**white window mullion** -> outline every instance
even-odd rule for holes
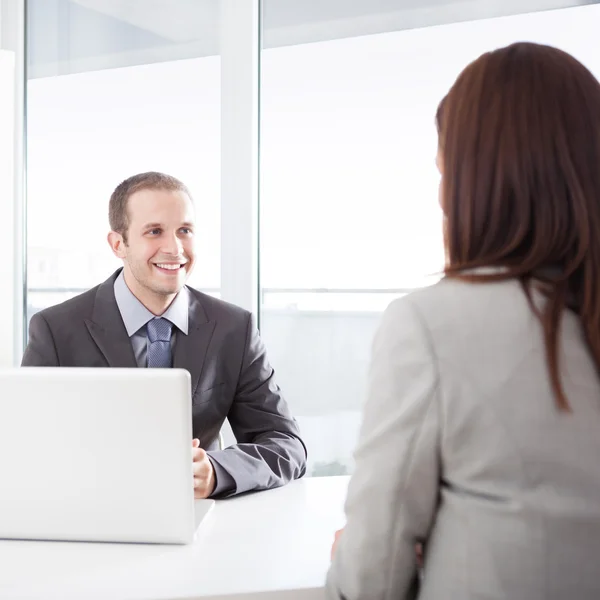
[[[223,299],[247,309],[257,314],[258,308],[258,142],[259,88],[260,0],[220,0],[221,47],[221,295]]]
[[[0,367],[10,367],[19,365],[23,349],[25,258],[25,136],[24,132],[25,116],[25,0],[0,0],[0,118],[0,209],[5,225],[3,233],[0,237],[0,279],[2,286],[0,303]]]

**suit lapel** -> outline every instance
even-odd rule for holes
[[[110,367],[123,368],[133,368],[137,367],[133,349],[114,296],[114,282],[119,274],[118,270],[113,276],[99,286],[96,296],[91,320],[85,320],[86,325],[91,336]]]
[[[216,325],[216,321],[209,321],[205,311],[193,289],[189,288],[189,307],[188,336],[178,331],[175,346],[173,367],[185,369],[190,373],[192,382],[191,387],[193,396],[196,391],[199,382],[207,352]]]

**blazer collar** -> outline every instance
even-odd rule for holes
[[[122,269],[119,269],[98,287],[91,318],[85,322],[89,333],[111,367],[132,368],[137,367],[132,345],[114,295],[114,283]],[[177,332],[173,362],[174,368],[183,368],[190,372],[192,383],[192,395],[196,391],[212,336],[217,322],[210,319],[201,302],[201,295],[192,288],[188,288],[189,309],[188,318],[188,334]]]
[[[189,308],[188,335],[179,334],[176,341],[173,364],[174,368],[182,368],[189,371],[192,379],[192,395],[196,392],[209,346],[216,326],[216,321],[209,318],[201,302],[201,295],[192,288],[188,288]]]
[[[91,317],[86,323],[90,335],[107,361],[110,367],[133,368],[137,366],[132,346],[115,299],[114,290],[114,282],[122,270],[119,269],[103,283],[98,286]]]

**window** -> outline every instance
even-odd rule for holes
[[[389,1],[374,3],[369,1],[292,3],[281,0],[264,0],[264,47],[261,59],[261,328],[282,388],[298,418],[309,448],[309,471],[318,476],[350,472],[365,391],[371,341],[383,309],[394,298],[437,280],[443,264],[442,216],[438,203],[439,176],[435,166],[437,139],[434,120],[437,105],[465,65],[485,51],[521,40],[549,43],[567,49],[600,75],[600,60],[597,49],[598,6],[476,19],[550,7],[551,3],[446,3]]]
[[[119,264],[106,245],[108,197],[119,181],[139,171],[162,170],[183,179],[195,196],[198,213],[198,266],[190,284],[252,309],[258,295],[261,331],[281,387],[300,423],[309,451],[309,474],[318,475],[349,473],[365,395],[371,342],[383,309],[395,298],[436,281],[443,265],[442,217],[438,201],[434,115],[438,103],[464,66],[483,52],[521,39],[549,43],[571,52],[600,77],[600,58],[596,50],[600,11],[598,2],[567,0],[345,0],[263,0],[261,70],[256,62],[257,0],[165,0],[149,3],[125,0],[28,0],[27,169],[27,315],[104,281]],[[260,215],[256,214],[256,84],[260,75]],[[258,215],[260,248],[254,242]],[[260,250],[257,270],[253,251]]]
[[[98,0],[58,1],[32,0],[28,9],[27,168],[27,294],[28,318],[35,311],[67,299],[105,280],[120,264],[107,246],[108,200],[115,186],[131,174],[152,170],[162,171],[182,179],[196,199],[198,215],[198,253],[202,258],[190,283],[213,294],[219,294],[220,280],[220,60],[218,53],[218,0],[152,2],[152,6]]]

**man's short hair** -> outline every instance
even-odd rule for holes
[[[109,203],[109,222],[111,230],[121,234],[126,244],[127,242],[127,233],[129,225],[128,203],[129,198],[135,193],[142,190],[159,190],[183,192],[191,198],[188,188],[179,180],[172,176],[158,172],[144,172],[146,173],[137,174],[128,178],[119,184],[111,195]]]

